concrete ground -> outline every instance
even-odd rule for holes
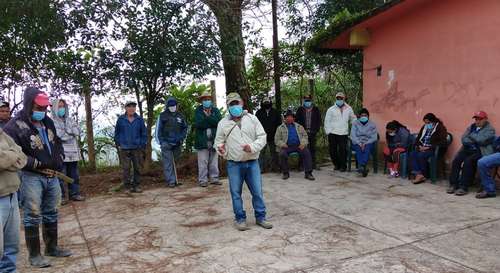
[[[316,182],[305,181],[301,173],[292,173],[291,179],[283,182],[278,174],[264,174],[264,188],[269,220],[276,226],[271,231],[255,226],[248,190],[244,189],[245,203],[251,230],[244,232],[236,231],[232,225],[232,207],[227,185],[202,188],[186,185],[172,190],[165,188],[147,191],[132,198],[118,195],[99,197],[61,209],[60,243],[74,251],[74,257],[51,259],[53,267],[41,270],[29,268],[26,256],[26,247],[22,245],[22,254],[19,260],[20,272],[78,272],[82,273],[129,272],[153,273],[166,272],[296,272],[380,273],[399,272],[431,273],[500,272],[500,199],[476,200],[473,194],[461,197],[446,194],[443,186],[429,184],[413,185],[402,179],[388,179],[381,175],[371,175],[366,178],[359,178],[353,173],[334,173],[326,168],[316,173]]]

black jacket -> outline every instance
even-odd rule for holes
[[[27,163],[23,170],[30,171],[37,169],[50,169],[60,171],[62,168],[64,153],[61,140],[57,135],[53,121],[46,115],[41,122],[45,127],[47,131],[51,153],[48,148],[43,142],[38,131],[31,121],[31,117],[33,102],[36,96],[42,92],[35,88],[29,88],[24,92],[23,109],[12,119],[11,119],[3,129],[21,147],[23,152],[28,158]]]
[[[274,138],[277,128],[281,125],[282,121],[282,118],[279,112],[273,108],[269,109],[269,112],[264,109],[260,108],[256,113],[257,118],[258,118],[262,125],[267,135],[267,140],[268,144],[270,142],[274,143]]]
[[[311,128],[306,128],[306,111],[305,107],[301,106],[302,107],[299,107],[296,113],[296,122],[303,126],[310,135],[314,135],[318,133],[320,129],[322,123],[321,120],[321,114],[318,108],[319,107],[313,106],[312,110],[311,123]]]

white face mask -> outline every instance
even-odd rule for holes
[[[169,111],[173,113],[174,112],[176,112],[177,108],[177,106],[170,106],[168,107]]]

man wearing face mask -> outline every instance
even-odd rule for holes
[[[9,104],[8,102],[3,100],[3,98],[0,98],[0,128],[3,128],[7,123],[10,119],[10,109]]]
[[[118,118],[115,128],[114,140],[119,151],[120,161],[123,173],[123,185],[127,194],[134,193],[140,193],[143,191],[140,187],[140,177],[142,168],[142,164],[145,156],[145,149],[147,141],[147,134],[144,119],[136,113],[137,102],[130,101],[125,104],[125,113]],[[130,178],[130,170],[133,166],[133,179]]]
[[[267,135],[267,146],[263,149],[262,154],[259,160],[262,168],[268,168],[270,167],[272,171],[277,171],[277,167],[278,157],[276,151],[276,146],[274,141],[274,137],[277,129],[282,122],[281,116],[276,109],[273,108],[271,100],[269,97],[265,97],[261,103],[261,107],[256,113],[256,115],[263,127]],[[266,150],[268,151],[269,155],[265,154]]]
[[[30,264],[35,267],[50,267],[49,261],[40,254],[39,224],[43,224],[42,232],[45,243],[45,256],[64,257],[71,256],[71,252],[58,247],[58,211],[57,207],[60,202],[61,190],[58,179],[54,177],[46,170],[61,171],[63,162],[63,148],[60,139],[57,135],[53,121],[46,115],[49,99],[45,93],[34,87],[30,87],[24,92],[23,109],[5,127],[5,132],[9,134],[27,157],[27,165],[22,169],[21,178],[21,191],[26,244],[28,248]]]
[[[320,129],[321,123],[321,114],[319,108],[314,105],[311,95],[307,95],[302,99],[304,99],[303,106],[299,107],[296,113],[296,118],[297,122],[304,127],[308,135],[308,147],[311,154],[312,160],[313,169],[319,170],[319,166],[317,166],[316,157],[316,136]]]
[[[471,184],[475,176],[477,166],[477,162],[480,158],[494,153],[495,150],[493,144],[496,136],[495,134],[495,130],[489,122],[487,113],[483,111],[480,111],[473,114],[474,123],[467,128],[462,136],[462,147],[456,155],[452,163],[452,167],[449,180],[450,184],[447,193],[461,196],[467,194],[469,185]]]
[[[64,99],[55,99],[52,104],[52,116],[58,137],[61,139],[63,145],[65,158],[64,156],[63,170],[65,174],[73,179],[73,183],[68,183],[68,196],[71,201],[84,201],[85,199],[80,192],[79,176],[78,167],[78,162],[81,158],[80,153],[80,149],[78,143],[78,137],[80,134],[80,129],[76,123],[68,114],[68,105]],[[64,181],[60,181],[62,193],[62,205],[66,204],[66,189]]]
[[[195,149],[197,149],[198,165],[198,182],[201,187],[207,187],[209,178],[212,185],[222,185],[219,180],[218,157],[217,153],[213,147],[213,143],[216,133],[218,122],[220,121],[221,117],[220,111],[212,104],[212,96],[210,92],[204,92],[200,97],[201,105],[196,109],[195,116]]]
[[[286,181],[290,176],[289,172],[288,159],[290,153],[299,153],[304,166],[305,174],[305,179],[314,181],[315,179],[312,173],[312,161],[310,152],[307,147],[308,143],[308,135],[304,128],[299,124],[295,122],[295,118],[292,110],[288,109],[284,115],[285,119],[283,124],[279,126],[275,136],[275,142],[280,155],[281,169],[283,173],[282,179]]]
[[[347,168],[346,162],[347,156],[347,145],[349,130],[349,122],[355,121],[356,117],[352,108],[345,101],[346,95],[340,91],[336,95],[336,103],[328,109],[325,117],[324,128],[328,137],[330,157],[334,165],[334,169],[343,172],[345,172]]]
[[[375,143],[377,140],[377,129],[375,123],[369,120],[369,111],[364,107],[359,113],[359,118],[353,122],[350,135],[352,143],[352,149],[356,154],[356,159],[359,167],[358,171],[363,177],[367,177],[368,171],[367,164],[369,160],[369,157],[375,147]]]
[[[169,97],[166,102],[166,110],[161,113],[157,125],[158,139],[160,143],[161,147],[164,172],[166,182],[168,187],[172,188],[182,184],[177,179],[175,168],[175,161],[180,155],[182,144],[187,135],[187,124],[182,114],[178,111],[177,106],[178,104],[176,99],[172,97]]]
[[[227,170],[233,209],[235,216],[235,228],[241,231],[249,230],[246,221],[246,214],[241,196],[243,187],[243,183],[246,183],[252,196],[252,204],[255,212],[256,224],[266,229],[270,229],[274,226],[266,220],[266,207],[263,199],[261,173],[258,162],[259,154],[266,144],[266,134],[263,127],[257,117],[243,110],[243,101],[238,93],[230,93],[227,97],[228,115],[221,120],[218,125],[214,146],[219,154],[227,160]]]

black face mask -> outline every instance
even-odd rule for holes
[[[272,105],[269,103],[265,103],[261,106],[265,109],[270,109]]]

